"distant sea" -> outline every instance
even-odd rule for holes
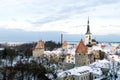
[[[38,42],[36,41],[32,42],[34,41],[29,42],[25,41],[27,42],[0,42],[0,44],[22,44],[27,43],[31,43]],[[117,43],[115,44],[120,44],[120,42],[114,41],[110,42],[108,41],[98,41],[98,43],[115,43],[113,44]],[[68,43],[73,44],[79,43],[81,41],[67,41]],[[56,41],[55,41],[56,43],[58,42]]]

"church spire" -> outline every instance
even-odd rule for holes
[[[91,34],[90,31],[89,20],[89,16],[88,18],[87,29],[86,35],[87,34]]]

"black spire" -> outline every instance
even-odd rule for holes
[[[87,30],[86,34],[92,34],[90,32],[89,21],[89,16],[88,18],[87,29]]]

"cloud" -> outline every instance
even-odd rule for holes
[[[64,19],[68,19],[70,17],[66,15],[67,16],[63,15],[50,15],[52,16],[47,16],[41,19],[37,20],[33,22],[30,22],[35,25],[36,24],[40,24],[40,25],[53,22],[55,21],[59,21]]]
[[[120,12],[119,8],[120,2],[119,0],[92,0],[94,1],[86,0],[44,0],[9,0],[2,0],[0,3],[0,26],[2,29],[3,27],[6,29],[18,29],[26,31],[42,32],[47,31],[60,31],[65,32],[69,34],[84,34],[86,31],[87,19],[89,15],[90,19],[90,23],[91,31],[93,34],[101,35],[110,34],[120,34],[120,30],[119,26],[120,26],[119,20],[120,18],[119,14]],[[114,27],[117,25],[119,27]]]

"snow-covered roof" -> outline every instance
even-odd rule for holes
[[[112,50],[112,46],[110,45],[106,45],[103,50],[106,52],[111,52]]]
[[[71,48],[73,49],[68,49],[67,52],[67,54],[70,54],[75,55],[75,52],[76,48]]]
[[[89,72],[90,68],[89,66],[83,66],[81,67],[76,67],[72,69],[65,71],[62,72],[57,74],[58,77],[61,78],[67,76],[73,75],[80,76],[81,74]]]
[[[109,68],[109,63],[111,63],[107,60],[105,59],[103,60],[99,60],[89,65],[97,68]]]
[[[89,66],[84,66],[80,67],[76,67],[72,69],[58,73],[57,75],[60,79],[61,78],[68,76],[74,75],[75,76],[79,76],[85,74],[90,73],[90,72],[94,74],[102,75],[102,72],[100,68],[93,68]]]
[[[108,59],[112,61],[114,58],[114,61],[120,62],[120,56],[118,55],[110,55],[109,54]]]
[[[50,54],[61,54],[63,52],[60,50],[54,50],[52,51],[44,51],[44,54],[47,54],[45,55]]]
[[[0,48],[0,51],[4,50],[6,48]]]
[[[117,53],[120,53],[120,49],[117,49]]]
[[[44,51],[44,54],[59,54],[63,53],[61,48],[58,48],[58,49],[51,51]],[[75,55],[75,52],[76,48],[70,48],[66,50],[65,54],[70,54]]]
[[[93,45],[92,50],[102,50],[100,51],[104,50],[99,46],[94,46]]]

